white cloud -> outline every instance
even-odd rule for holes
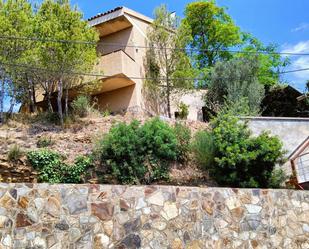
[[[305,41],[302,41],[296,44],[292,45],[286,44],[281,52],[286,53],[304,53],[309,54],[309,40]],[[309,68],[309,56],[289,56],[291,61],[291,64],[288,70],[295,70]],[[295,82],[298,86],[298,88],[303,89],[306,81],[309,80],[309,70],[305,71],[301,71],[292,73],[288,75],[288,79],[289,79]]]
[[[301,24],[297,27],[291,30],[292,32],[296,32],[303,31],[309,29],[309,23],[303,23]]]

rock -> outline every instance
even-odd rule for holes
[[[141,221],[140,218],[138,218],[136,219],[128,222],[123,225],[124,229],[126,233],[127,234],[131,233],[136,232],[138,231],[141,225]]]
[[[225,203],[226,203],[226,205],[230,211],[231,210],[237,208],[241,206],[241,204],[238,198],[234,197],[231,197],[227,199]]]
[[[0,207],[4,208],[9,209],[13,207],[15,201],[12,199],[11,195],[10,195],[6,193],[0,200]]]
[[[172,241],[171,249],[183,249],[182,241],[181,240],[177,238],[178,239],[174,239],[173,243]]]
[[[18,213],[16,217],[16,227],[19,228],[24,227],[31,226],[33,223],[28,216],[22,213]]]
[[[12,240],[10,235],[8,233],[6,236],[5,234],[2,238],[2,241],[1,241],[3,245],[8,247],[11,248],[12,244]]]
[[[77,228],[72,228],[71,230],[70,228],[69,234],[69,238],[71,242],[75,242],[81,237],[81,233],[79,229]]]
[[[236,220],[241,220],[242,216],[243,218],[244,212],[244,208],[240,207],[238,207],[231,210],[232,217]]]
[[[12,223],[12,221],[7,217],[3,215],[0,215],[0,229],[11,227]]]
[[[143,208],[147,206],[147,204],[144,200],[144,198],[140,197],[137,202],[135,209],[138,210]]]
[[[183,235],[183,239],[186,245],[188,242],[190,242],[191,239],[189,234],[186,230]]]
[[[120,210],[123,211],[128,211],[130,208],[129,204],[124,200],[122,199],[120,199]]]
[[[303,224],[303,230],[305,233],[309,233],[309,225],[307,224]]]
[[[60,222],[55,225],[55,228],[59,230],[64,231],[69,230],[70,227],[69,227],[68,223],[64,220]]]
[[[94,248],[97,249],[101,249],[108,248],[109,244],[110,241],[108,236],[104,234],[97,234],[94,238]]]
[[[26,209],[28,206],[29,202],[28,198],[27,198],[23,196],[19,198],[18,203],[18,204],[21,208]]]
[[[164,197],[161,192],[160,190],[159,192],[155,193],[155,194],[148,198],[148,203],[159,206],[163,206],[164,204]]]
[[[109,236],[111,236],[113,232],[113,221],[111,220],[112,221],[104,222],[103,224],[104,232]]]
[[[149,186],[145,188],[144,193],[146,197],[147,197],[153,193],[157,190],[157,187],[151,186]]]
[[[36,248],[45,249],[46,247],[46,241],[43,239],[39,237],[36,237],[33,242],[34,247]]]
[[[245,206],[247,210],[250,214],[256,214],[260,212],[262,208],[261,206],[249,204],[246,204]]]
[[[69,210],[69,213],[73,215],[80,214],[87,211],[87,201],[86,196],[81,195],[78,193],[72,193],[72,194],[68,196],[66,202],[67,202],[67,206]]]
[[[60,215],[60,207],[61,209],[60,203],[58,199],[54,197],[50,197],[47,202],[46,205],[45,209],[47,213],[54,217],[59,217]]]
[[[154,228],[160,231],[163,231],[166,227],[167,226],[165,222],[160,221],[156,221],[151,224],[153,228]]]
[[[122,244],[128,248],[129,249],[136,249],[141,248],[141,237],[140,239],[139,235],[132,234],[123,239]]]
[[[210,203],[209,202],[209,201],[204,200],[202,203],[202,208],[207,214],[212,215],[213,215],[213,209]]]
[[[111,203],[107,202],[103,202],[98,204],[94,203],[91,204],[91,210],[92,214],[96,216],[103,221],[106,221],[111,220],[114,213],[114,207]]]
[[[14,187],[14,189],[11,189],[9,192],[12,197],[16,200],[17,198],[17,191]]]
[[[168,221],[172,219],[177,217],[179,215],[179,211],[176,205],[176,203],[172,203],[166,202],[164,205],[163,209],[160,214]]]
[[[251,243],[251,244],[253,248],[257,248],[259,244],[258,243],[256,240],[252,240]]]

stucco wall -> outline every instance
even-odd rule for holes
[[[242,118],[248,121],[249,126],[254,135],[259,135],[262,131],[266,130],[271,132],[271,134],[279,136],[282,141],[284,145],[284,149],[287,150],[287,157],[309,136],[309,118],[283,118],[261,117],[255,118]]]
[[[130,86],[118,89],[113,91],[109,91],[95,96],[98,100],[98,104],[101,108],[106,109],[113,112],[117,112],[126,110],[129,108],[134,107],[138,105],[136,97],[135,85]]]
[[[283,144],[283,148],[286,152],[287,159],[305,140],[309,135],[309,118],[285,118],[263,117],[250,117],[248,118],[243,118],[243,120],[248,121],[249,128],[250,128],[254,135],[258,135],[264,131],[269,131],[271,134],[276,135],[280,138]],[[292,174],[291,166],[288,160],[283,166],[283,168],[288,175]]]
[[[203,188],[143,186],[135,187],[122,186],[92,185],[0,184],[0,248],[83,248],[87,249],[112,248],[122,249],[129,248],[161,249],[170,248],[176,249],[181,248],[199,249],[210,248],[264,248],[309,248],[309,192],[304,191],[280,190],[236,189]]]

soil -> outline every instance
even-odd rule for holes
[[[0,128],[0,173],[1,181],[12,182],[35,182],[37,173],[28,165],[25,156],[16,162],[8,162],[7,157],[8,152],[14,145],[18,145],[24,152],[38,149],[37,143],[40,138],[48,138],[54,143],[47,148],[58,152],[66,156],[66,163],[72,163],[77,156],[92,153],[93,145],[98,138],[107,133],[114,123],[123,122],[128,123],[135,119],[143,123],[151,117],[141,114],[127,113],[123,115],[113,115],[105,117],[101,117],[96,115],[80,119],[69,125],[69,127],[64,129],[58,126],[44,122],[31,122],[27,119],[23,119],[19,118],[19,121],[14,120],[5,125]],[[196,166],[192,159],[183,165],[175,164],[171,167],[170,174],[170,178],[169,182],[160,182],[160,184],[187,185],[197,186],[204,185],[214,185],[209,180],[207,174]],[[208,124],[202,122],[186,120],[182,122],[190,128],[193,134],[197,131],[208,128]],[[162,118],[171,125],[175,123],[175,120]],[[98,182],[95,178],[89,182]]]

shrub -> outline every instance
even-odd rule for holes
[[[33,123],[35,123],[40,122],[50,124],[59,124],[59,117],[57,113],[47,111],[45,112],[38,113],[38,114],[35,118],[34,116]]]
[[[63,167],[63,182],[68,183],[80,183],[82,182],[87,170],[93,165],[93,160],[91,157],[85,156],[80,156],[76,158],[74,164],[72,165],[65,165],[65,167]]]
[[[163,160],[176,160],[177,156],[177,139],[172,128],[166,123],[158,118],[148,120],[141,128],[140,131],[140,136],[142,140],[144,148],[146,149],[147,154],[155,158]]]
[[[74,114],[80,117],[85,117],[88,115],[90,108],[91,110],[90,98],[86,96],[79,96],[74,100],[72,101],[71,105]]]
[[[46,137],[47,136],[43,136],[39,138],[37,142],[37,147],[39,148],[43,148],[48,147],[54,144],[54,142],[51,137],[52,136]]]
[[[283,183],[288,179],[288,177],[285,173],[284,170],[280,169],[274,169],[269,180],[269,184],[268,187],[273,188],[281,188]]]
[[[180,102],[179,106],[178,104],[179,112],[179,118],[182,119],[187,119],[187,118],[189,114],[189,106],[182,102]]]
[[[184,125],[183,125],[180,123],[176,123],[174,127],[174,131],[177,141],[177,150],[176,148],[177,154],[177,160],[182,163],[187,161],[189,157],[190,151],[191,132],[189,128]]]
[[[44,149],[40,150],[27,152],[27,158],[29,162],[39,173],[38,179],[42,182],[55,183],[59,183],[63,182],[63,161],[62,163],[63,158],[59,153],[52,151]]]
[[[214,167],[210,167],[209,172],[219,184],[234,187],[260,187],[265,188],[270,186],[271,177],[276,164],[282,162],[284,152],[282,149],[282,144],[277,137],[271,136],[267,133],[263,133],[257,137],[252,137],[249,129],[246,123],[242,122],[235,116],[229,112],[220,113],[216,119],[212,122],[213,128],[212,135],[216,146],[215,161]]]
[[[162,121],[156,118],[146,122],[143,126],[138,121],[134,121],[129,124],[121,123],[112,127],[109,133],[98,142],[96,149],[96,153],[99,157],[101,165],[106,166],[108,171],[114,175],[121,183],[147,183],[162,178],[166,177],[166,173],[168,169],[169,162],[176,159],[177,155],[177,140],[172,128]]]
[[[206,170],[211,170],[214,166],[215,148],[214,139],[211,132],[205,131],[200,131],[195,134],[192,144],[192,150],[194,154],[197,164]]]
[[[13,147],[11,147],[8,153],[7,157],[8,161],[13,162],[15,162],[19,160],[24,154],[24,153],[21,149],[16,143]]]
[[[139,127],[140,123],[134,120],[131,124],[127,125],[123,123],[118,124],[112,127],[108,134],[102,139],[98,142],[96,150],[96,154],[98,154],[101,164],[107,166],[108,170],[121,182],[133,182],[138,179],[142,179],[146,171],[145,166],[141,163],[143,162],[142,155],[142,144],[138,132]]]
[[[31,151],[27,153],[27,158],[29,162],[39,173],[38,179],[42,182],[55,183],[81,183],[85,175],[87,170],[93,165],[93,161],[91,157],[81,156],[77,157],[74,164],[70,165],[64,163],[63,161],[64,157],[58,153],[50,150],[42,149],[43,150]]]

